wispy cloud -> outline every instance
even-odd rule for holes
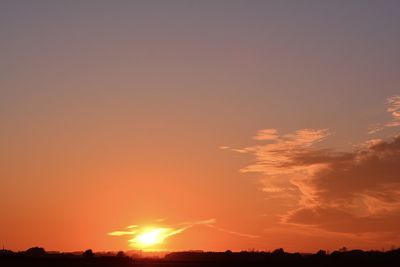
[[[303,153],[312,151],[312,146],[322,141],[331,134],[327,129],[301,129],[289,134],[279,135],[277,129],[266,129],[268,134],[274,133],[274,138],[260,138],[266,131],[260,131],[253,139],[268,142],[262,144],[239,149],[231,148],[231,150],[238,152],[252,154],[256,157],[253,163],[241,169],[241,172],[258,172],[264,175],[261,181],[263,185],[263,190],[271,194],[278,193],[278,196],[284,192],[288,194],[296,194],[297,188],[296,184],[298,180],[304,177],[308,177],[314,170],[316,166],[307,166],[294,164],[293,160]]]
[[[260,174],[260,181],[268,199],[280,199],[284,201],[291,200],[291,207],[283,211],[281,216],[283,224],[303,225],[307,227],[340,233],[376,233],[391,232],[400,235],[400,230],[397,225],[400,218],[400,136],[396,136],[387,141],[376,138],[363,143],[349,152],[340,152],[327,148],[322,148],[316,145],[327,138],[331,133],[326,129],[301,129],[289,134],[279,134],[276,129],[267,129],[259,131],[253,139],[263,143],[243,148],[229,148],[233,151],[254,155],[254,162],[239,170],[243,172],[255,172]],[[400,126],[400,96],[395,96],[388,99],[389,106],[387,111],[391,113],[392,121],[383,126],[387,127]]]
[[[399,95],[395,95],[388,98],[387,99],[387,111],[391,116],[391,120],[385,123],[379,123],[371,124],[368,129],[368,134],[374,134],[383,130],[387,127],[395,127],[400,126],[400,97]]]
[[[400,126],[400,96],[396,95],[387,99],[388,103],[388,107],[387,110],[392,116],[392,120],[389,122],[385,125],[389,127]]]
[[[277,129],[264,129],[257,132],[256,136],[254,136],[254,139],[259,140],[274,140],[278,138],[278,133]]]

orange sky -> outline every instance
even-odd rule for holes
[[[400,106],[399,53],[400,5],[394,2],[354,1],[342,4],[334,3],[267,1],[220,1],[209,3],[198,1],[152,1],[135,2],[113,1],[58,2],[44,1],[31,2],[2,1],[0,5],[0,144],[0,244],[12,250],[24,250],[33,246],[42,246],[49,250],[125,250],[142,248],[129,241],[151,227],[163,230],[163,242],[145,248],[159,250],[249,250],[271,250],[281,247],[289,251],[333,250],[342,247],[369,249],[389,248],[400,244],[400,234],[397,224],[400,218]],[[112,236],[113,231],[127,231],[126,235]]]

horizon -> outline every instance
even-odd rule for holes
[[[127,254],[121,251],[117,252],[94,252],[90,249],[80,253],[46,252],[43,248],[33,247],[24,252],[16,252],[0,250],[0,262],[13,266],[52,266],[56,265],[71,266],[106,266],[180,266],[194,265],[199,266],[221,266],[219,265],[241,266],[245,264],[249,266],[260,266],[260,264],[271,266],[322,266],[320,265],[345,266],[359,264],[366,266],[373,266],[392,265],[399,261],[400,254],[400,248],[388,251],[375,251],[349,250],[345,248],[332,252],[321,250],[315,253],[290,253],[286,252],[281,248],[271,252],[259,251],[247,251],[233,252],[229,250],[221,252],[185,251],[168,253],[164,255],[134,254]]]
[[[320,249],[316,251],[288,251],[283,248],[277,248],[270,250],[257,250],[253,249],[243,250],[237,250],[237,251],[228,249],[223,251],[193,250],[181,250],[161,251],[141,250],[134,249],[124,250],[103,250],[95,251],[89,248],[83,250],[71,251],[67,251],[47,250],[44,248],[36,246],[24,250],[20,250],[16,251],[3,248],[0,251],[10,251],[14,253],[25,253],[32,249],[43,249],[46,254],[66,254],[81,255],[87,251],[92,251],[95,255],[99,256],[104,255],[116,255],[121,252],[123,252],[125,256],[143,258],[162,258],[169,254],[180,253],[206,253],[204,254],[211,253],[276,253],[280,251],[291,254],[301,254],[308,255],[317,254],[322,251],[324,254],[329,255],[336,252],[340,252],[345,253],[354,251],[373,252],[384,252],[399,251],[400,247],[396,247],[366,250],[361,249],[357,248],[350,248],[344,247],[338,248],[334,250],[326,250]]]
[[[191,250],[218,251],[273,250],[279,248],[292,252],[332,251],[345,247],[369,251],[400,246],[400,55],[400,1],[353,0],[343,3],[307,0],[293,1],[222,0],[212,1],[157,0],[143,1],[54,1],[48,0],[26,1],[2,0],[0,4],[0,242],[15,252],[37,246],[53,251],[83,251],[90,248],[94,251],[182,251]]]

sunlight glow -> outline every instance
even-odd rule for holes
[[[206,219],[208,220],[193,221],[185,222],[173,225],[155,226],[156,225],[149,226],[131,225],[126,227],[126,229],[122,231],[117,231],[109,232],[108,235],[113,236],[130,236],[130,239],[128,240],[129,246],[137,249],[141,249],[149,251],[161,250],[165,249],[165,240],[170,237],[181,233],[190,228],[196,225],[203,225],[214,229],[232,234],[253,238],[257,236],[255,236],[241,233],[214,226],[216,219]],[[158,223],[164,221],[165,220],[161,219],[156,222]]]
[[[129,240],[130,245],[137,248],[152,248],[157,245],[163,243],[166,238],[176,234],[180,233],[186,229],[184,228],[174,229],[172,228],[152,227],[150,228],[145,228],[139,232],[136,236]]]
[[[133,226],[135,227],[128,226],[129,231],[116,231],[108,233],[111,236],[118,236],[131,235],[132,238],[128,240],[130,247],[142,249],[152,249],[161,244],[164,243],[165,239],[169,237],[180,233],[187,229],[189,226],[182,227],[178,228],[164,227],[153,227],[155,226],[149,227],[150,226],[145,227],[141,227],[138,229],[131,229],[139,226]]]
[[[161,243],[164,241],[165,237],[163,234],[168,230],[164,228],[159,228],[157,229],[153,229],[146,232],[144,232],[136,236],[132,241],[142,246],[149,246]]]

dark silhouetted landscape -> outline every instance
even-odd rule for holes
[[[257,251],[251,251],[233,252],[229,250],[224,252],[212,252],[194,251],[174,252],[167,254],[161,258],[127,256],[124,252],[112,253],[95,253],[90,249],[80,253],[46,252],[43,248],[35,247],[22,252],[15,252],[4,249],[0,251],[0,266],[112,266],[150,266],[154,267],[163,266],[167,267],[196,266],[202,267],[209,266],[309,266],[399,266],[400,262],[400,249],[396,249],[387,251],[376,251],[348,250],[344,248],[331,253],[321,250],[313,254],[309,253],[290,253],[286,252],[281,248],[271,252]]]

